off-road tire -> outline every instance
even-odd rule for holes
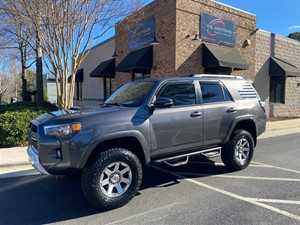
[[[253,157],[254,149],[254,143],[252,135],[247,131],[243,130],[238,130],[233,133],[233,134],[229,142],[224,145],[221,152],[221,157],[224,164],[228,167],[236,171],[246,169],[250,163]]]
[[[81,180],[82,190],[88,201],[96,207],[104,211],[120,207],[129,202],[137,193],[140,187],[142,180],[142,166],[137,156],[130,151],[122,148],[112,148],[100,153],[99,157],[93,161],[90,162],[84,169],[82,173]],[[124,177],[125,183],[121,182]],[[109,187],[114,187],[110,191]],[[111,176],[106,175],[111,173]],[[119,185],[117,184],[119,179]],[[118,189],[115,185],[118,185]],[[121,195],[119,192],[121,189]]]

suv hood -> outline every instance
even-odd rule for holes
[[[115,112],[126,111],[131,110],[135,110],[137,109],[132,107],[116,106],[103,106],[99,107],[90,107],[78,108],[74,108],[70,110],[60,110],[47,113],[46,113],[42,115],[35,119],[40,123],[44,123],[50,120],[58,120],[73,119],[77,119],[88,116],[99,114],[109,114]]]

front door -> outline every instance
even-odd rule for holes
[[[190,81],[191,82],[177,82],[166,84],[161,88],[156,97],[167,97],[172,99],[174,104],[172,107],[168,108],[155,109],[149,121],[151,128],[151,141],[153,153],[154,158],[156,156],[166,155],[171,152],[176,154],[193,149],[201,148],[203,143],[203,129],[202,122],[203,124],[202,116],[201,105],[197,104],[194,82]]]

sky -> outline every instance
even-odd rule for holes
[[[283,36],[288,36],[288,34],[295,32],[300,32],[300,0],[217,0],[218,2],[240,9],[256,15],[257,17],[257,28],[271,32]]]

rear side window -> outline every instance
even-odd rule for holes
[[[217,82],[200,82],[202,97],[203,103],[212,103],[228,101],[232,101],[232,99],[228,92],[223,86],[221,83]]]
[[[158,97],[167,97],[172,99],[174,104],[174,106],[181,106],[188,105],[192,105],[196,103],[196,98],[195,91],[193,83],[175,83],[173,84],[169,84],[163,87],[160,91],[158,95]]]

